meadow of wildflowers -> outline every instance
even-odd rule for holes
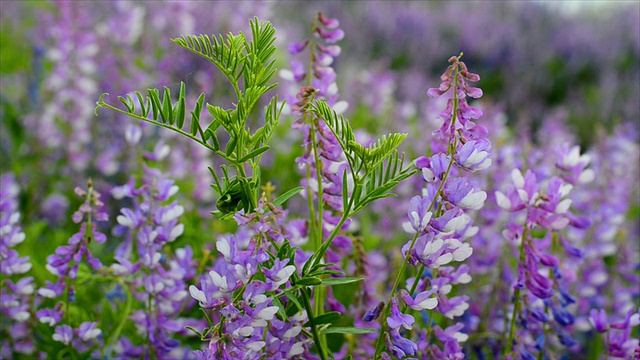
[[[542,2],[508,2],[80,1],[8,1],[0,2],[0,275],[0,359],[640,359],[640,5],[636,2],[585,4],[576,11]]]

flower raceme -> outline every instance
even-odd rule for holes
[[[450,65],[441,77],[442,82],[438,88],[429,89],[428,95],[434,97],[448,95],[447,108],[439,115],[444,124],[433,133],[436,138],[433,147],[436,153],[430,157],[420,157],[413,162],[420,171],[424,182],[423,196],[412,197],[407,213],[410,224],[404,228],[415,231],[414,239],[406,243],[401,250],[405,257],[401,272],[407,263],[419,267],[413,285],[394,293],[400,284],[397,280],[393,288],[384,325],[381,329],[375,356],[388,358],[389,354],[397,357],[414,356],[420,347],[432,354],[441,354],[443,358],[459,358],[464,357],[460,343],[468,339],[466,335],[458,332],[464,325],[460,322],[444,331],[436,326],[436,336],[444,346],[441,350],[436,344],[417,345],[412,338],[404,338],[400,328],[411,329],[415,320],[411,314],[402,314],[397,295],[406,306],[413,311],[437,311],[451,319],[462,316],[469,307],[468,296],[450,296],[452,285],[470,282],[469,267],[463,265],[457,268],[444,266],[453,262],[462,262],[472,255],[473,249],[464,239],[476,233],[477,229],[472,226],[472,219],[469,213],[483,208],[488,193],[479,188],[470,175],[491,165],[490,150],[492,145],[485,137],[489,132],[470,120],[480,118],[483,112],[468,105],[466,97],[479,98],[483,92],[478,88],[468,85],[467,81],[478,82],[479,76],[469,72],[465,64],[460,61],[461,56],[449,58]],[[367,313],[366,320],[376,318],[371,314]],[[382,341],[388,353],[382,352]],[[429,333],[433,330],[428,320]],[[423,277],[425,270],[431,276]]]

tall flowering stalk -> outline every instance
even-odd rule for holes
[[[12,351],[18,354],[31,355],[36,350],[29,321],[32,317],[32,308],[33,294],[35,289],[33,276],[23,276],[32,269],[32,265],[28,256],[21,257],[14,247],[24,241],[26,236],[20,225],[20,214],[18,202],[19,187],[11,173],[5,173],[0,178],[0,272],[2,276],[0,291],[0,314],[2,314],[2,335],[0,357],[9,358],[13,356]]]
[[[90,178],[86,190],[77,187],[74,192],[86,200],[72,216],[73,221],[80,224],[80,230],[70,238],[67,245],[59,246],[54,253],[47,258],[47,269],[59,279],[54,283],[46,280],[47,285],[38,289],[37,294],[46,299],[61,299],[52,307],[46,306],[37,311],[36,316],[40,322],[55,327],[52,339],[65,345],[67,354],[82,353],[94,350],[103,342],[99,337],[103,332],[98,327],[98,322],[79,322],[77,318],[71,316],[71,307],[76,307],[76,287],[79,280],[79,274],[84,277],[89,271],[98,272],[103,268],[102,262],[92,255],[89,247],[93,242],[105,243],[107,236],[98,230],[96,222],[106,221],[109,217],[103,209],[104,205],[100,199],[100,195],[94,188]],[[89,269],[80,267],[88,265]]]
[[[192,301],[188,298],[187,283],[196,276],[196,265],[193,259],[193,251],[190,246],[169,251],[169,245],[182,235],[185,226],[178,222],[185,209],[175,201],[169,202],[179,189],[177,185],[159,170],[149,167],[145,167],[141,186],[137,189],[133,180],[122,186],[113,189],[112,194],[116,199],[129,198],[133,200],[133,208],[124,207],[117,218],[118,226],[115,231],[125,234],[125,240],[116,250],[115,263],[109,270],[116,276],[122,279],[121,283],[125,288],[126,296],[132,296],[143,305],[143,309],[137,310],[125,315],[137,325],[138,334],[145,339],[145,344],[133,345],[124,335],[122,338],[112,337],[112,343],[118,340],[117,354],[124,356],[142,356],[156,358],[171,358],[175,356],[184,356],[189,350],[179,348],[180,342],[174,339],[174,334],[188,335],[185,326],[197,326],[199,322],[180,316],[184,309],[191,305]]]
[[[289,47],[290,55],[297,55],[309,48],[309,63],[307,68],[299,61],[291,60],[291,70],[285,69],[280,72],[281,77],[302,86],[297,92],[295,100],[291,99],[293,114],[299,117],[294,123],[294,128],[300,129],[304,136],[303,145],[305,149],[304,155],[295,160],[306,173],[301,185],[307,190],[303,193],[309,201],[310,219],[310,234],[316,250],[337,223],[336,213],[343,212],[343,191],[342,174],[348,166],[343,152],[335,136],[323,121],[309,112],[309,104],[316,100],[323,100],[338,113],[342,113],[348,105],[345,101],[338,101],[339,94],[336,82],[337,75],[331,66],[334,60],[341,52],[341,46],[334,44],[344,37],[344,33],[339,27],[339,20],[325,17],[321,12],[313,20],[312,28],[315,38],[302,42],[292,43]],[[312,203],[315,198],[316,204]]]
[[[469,283],[468,266],[452,267],[443,265],[466,260],[472,253],[472,247],[463,240],[478,231],[471,224],[470,212],[482,208],[487,196],[475,183],[463,175],[487,168],[492,163],[489,157],[490,143],[486,138],[487,129],[471,121],[480,117],[483,112],[467,104],[467,96],[477,98],[482,95],[482,90],[468,85],[467,81],[479,81],[479,76],[468,71],[465,64],[460,61],[462,54],[449,58],[450,65],[441,77],[441,86],[428,91],[429,96],[436,97],[449,94],[446,109],[439,115],[445,122],[434,134],[437,140],[445,144],[441,151],[429,158],[420,156],[414,163],[420,169],[426,185],[423,196],[413,197],[408,212],[409,222],[416,235],[401,249],[404,258],[392,288],[388,304],[364,316],[370,321],[382,315],[383,325],[380,329],[374,357],[390,355],[382,351],[386,343],[386,351],[396,357],[415,356],[420,352],[440,358],[458,358],[463,355],[460,343],[466,340],[467,335],[461,333],[462,323],[454,325],[444,330],[438,326],[432,327],[432,314],[426,318],[427,326],[418,344],[407,338],[415,320],[411,314],[403,314],[401,308],[408,307],[413,310],[420,311],[436,309],[446,317],[451,319],[461,316],[469,306],[467,296],[448,296],[454,284]],[[408,264],[419,267],[413,281],[400,288]],[[431,343],[432,332],[443,345],[442,349]],[[428,276],[422,277],[428,269]]]
[[[322,13],[317,13],[312,23],[311,30],[314,35],[310,40],[292,43],[289,47],[289,53],[294,56],[304,52],[308,47],[309,59],[306,69],[303,63],[295,60],[290,61],[291,70],[285,69],[280,72],[281,77],[301,86],[291,107],[294,115],[299,116],[293,126],[303,133],[304,154],[295,160],[305,175],[300,184],[305,188],[303,195],[307,198],[310,216],[306,231],[310,236],[315,250],[319,249],[322,243],[330,237],[337,225],[341,231],[346,231],[350,224],[350,219],[339,225],[344,208],[344,188],[349,186],[341,176],[349,167],[344,153],[336,137],[324,121],[310,111],[310,104],[317,100],[325,101],[338,115],[346,110],[348,103],[339,99],[336,73],[332,66],[334,59],[341,54],[341,47],[336,43],[344,38],[344,31],[339,29],[339,20],[327,17]],[[333,247],[326,250],[326,260],[334,264],[333,269],[339,271],[353,252],[352,240],[344,235],[334,235]],[[332,310],[345,311],[344,307],[330,296],[325,288],[316,288],[314,299],[314,311],[317,316],[323,314],[327,303]]]
[[[569,334],[567,330],[575,321],[575,317],[569,309],[577,301],[569,293],[571,281],[575,276],[573,261],[560,258],[558,250],[562,247],[566,249],[577,251],[574,246],[565,240],[561,231],[568,227],[585,228],[590,227],[590,221],[572,214],[571,209],[572,201],[568,196],[576,185],[592,181],[594,176],[593,170],[587,168],[591,158],[586,154],[580,155],[579,146],[571,147],[566,143],[557,148],[558,159],[555,165],[560,175],[539,180],[537,175],[530,168],[524,175],[520,169],[513,169],[511,173],[512,186],[507,187],[506,192],[496,191],[495,195],[497,204],[502,208],[516,214],[507,225],[502,235],[518,249],[517,278],[513,287],[513,306],[507,318],[509,326],[504,328],[506,341],[501,349],[504,358],[516,355],[523,358],[534,358],[533,352],[538,351],[542,357],[551,352],[551,340],[547,334],[556,333],[559,343],[567,347],[574,347],[577,343]],[[526,339],[536,339],[534,343]]]

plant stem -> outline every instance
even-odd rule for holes
[[[390,304],[391,300],[395,295],[397,289],[404,274],[405,269],[408,262],[409,254],[408,251],[405,257],[397,274],[391,293],[390,299],[385,305],[384,309],[381,315],[382,322],[389,316]],[[377,358],[381,350],[383,336],[385,327],[382,325],[378,334],[376,345],[376,351],[373,359]],[[412,240],[410,245],[410,249],[412,249],[416,242],[420,233],[416,232]]]
[[[310,301],[306,288],[300,290],[302,295],[304,304],[307,314],[309,318],[309,322],[316,347],[321,360],[327,360],[327,356],[326,356],[324,347],[322,344],[316,327],[315,320],[311,306]]]
[[[508,341],[505,347],[503,347],[503,360],[507,354],[512,352],[512,347],[515,336],[516,321],[518,313],[520,306],[520,301],[521,289],[517,288],[514,292],[514,304],[511,321]],[[524,250],[524,246],[526,242],[528,234],[528,227],[525,225],[522,237],[522,241],[520,245],[520,249],[519,262],[518,267],[524,260],[525,254]]]

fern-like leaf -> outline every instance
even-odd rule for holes
[[[135,92],[136,102],[131,95],[125,97],[119,97],[120,102],[124,105],[124,109],[118,108],[105,102],[104,99],[108,94],[103,94],[97,103],[96,109],[105,107],[138,120],[151,123],[171,130],[189,138],[195,141],[228,160],[231,160],[224,152],[219,151],[219,144],[215,132],[211,125],[207,129],[206,134],[202,129],[200,122],[200,117],[205,99],[205,95],[201,94],[190,112],[191,116],[191,123],[189,131],[183,130],[186,120],[186,95],[185,84],[181,83],[180,90],[177,101],[172,102],[170,90],[165,87],[162,96],[158,89],[149,89],[146,98],[139,92]]]
[[[180,46],[212,62],[228,79],[232,84],[236,84],[241,76],[246,58],[245,49],[246,40],[242,34],[236,35],[229,33],[226,38],[221,35],[217,36],[199,35],[184,35],[179,38],[172,39],[171,41]]]
[[[405,167],[405,155],[397,150],[393,150],[392,154],[382,161],[371,171],[363,178],[364,183],[362,190],[351,195],[356,197],[351,214],[354,214],[368,204],[376,200],[383,198],[392,197],[396,195],[390,192],[403,180],[411,176],[416,170],[411,166]]]

